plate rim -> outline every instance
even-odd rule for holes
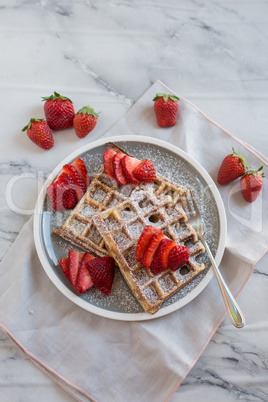
[[[158,146],[170,151],[183,158],[199,172],[211,191],[215,201],[219,216],[219,240],[215,258],[216,263],[219,265],[225,249],[227,234],[227,221],[224,204],[219,191],[215,183],[209,174],[201,164],[185,151],[174,145],[162,140],[153,137],[134,135],[128,135],[124,136],[121,135],[117,136],[106,137],[87,144],[79,148],[68,155],[57,165],[49,175],[42,187],[37,200],[34,213],[33,226],[34,241],[37,253],[42,266],[51,281],[61,293],[75,304],[87,311],[102,317],[112,319],[123,321],[143,321],[158,318],[169,314],[185,306],[198,296],[206,287],[214,276],[214,272],[212,266],[203,280],[189,293],[183,298],[165,307],[161,307],[156,314],[152,314],[143,312],[139,313],[129,313],[117,312],[105,309],[101,307],[95,306],[80,298],[68,288],[65,285],[56,274],[54,269],[46,258],[44,247],[41,241],[41,221],[43,208],[43,204],[46,194],[46,189],[60,171],[63,165],[74,159],[83,153],[103,145],[108,142],[144,142]]]

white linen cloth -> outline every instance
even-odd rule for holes
[[[125,322],[99,317],[76,306],[56,289],[43,270],[35,250],[31,218],[25,225],[0,265],[0,328],[8,334],[38,366],[50,375],[78,400],[119,401],[162,401],[170,399],[175,391],[199,357],[225,316],[225,308],[215,276],[201,294],[183,308],[166,316],[147,321],[135,322]],[[178,121],[174,128],[162,129],[156,125],[152,99],[157,92],[167,93],[173,92],[158,81],[151,86],[122,119],[106,132],[105,137],[124,135],[145,135],[164,140],[177,146],[187,152],[203,166],[215,181],[221,160],[234,148],[246,157],[251,167],[268,166],[267,159],[259,152],[231,135],[211,121],[189,102],[180,97]],[[225,251],[220,268],[233,294],[237,295],[243,289],[251,274],[255,263],[267,250],[268,237],[266,225],[268,212],[267,203],[267,179],[265,178],[262,192],[256,202],[249,204],[244,201],[236,183],[218,187],[226,208],[228,235]],[[239,334],[243,329],[233,329]]]

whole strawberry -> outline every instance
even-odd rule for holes
[[[173,95],[158,93],[157,93],[153,100],[155,102],[154,104],[154,108],[157,120],[158,125],[161,127],[171,127],[175,125],[179,106],[178,107],[178,102],[179,98]]]
[[[79,138],[83,138],[89,134],[95,127],[97,123],[98,115],[91,106],[84,106],[83,108],[78,111],[74,118],[73,123],[73,124],[76,134]]]
[[[72,127],[75,114],[74,108],[72,102],[68,97],[62,96],[55,91],[54,94],[48,97],[41,98],[45,101],[44,107],[44,111],[47,122],[50,128],[55,131],[67,128]]]
[[[262,165],[257,171],[255,170],[249,170],[244,173],[240,180],[240,185],[243,197],[246,201],[251,203],[252,202],[256,200],[261,190],[263,182],[263,177],[265,177],[263,173],[258,173],[263,169]]]
[[[27,134],[31,141],[32,141],[41,148],[45,150],[47,150],[51,149],[54,145],[54,140],[50,129],[48,125],[44,119],[37,119],[31,118],[27,126],[25,126],[22,130],[23,132],[27,130]]]
[[[217,180],[219,184],[223,185],[227,184],[232,181],[243,175],[248,168],[246,160],[241,154],[235,152],[233,148],[232,147],[233,152],[225,157],[221,165],[218,173]]]

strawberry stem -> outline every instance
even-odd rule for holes
[[[98,119],[100,111],[99,113],[97,113],[95,112],[93,108],[87,105],[87,106],[82,107],[77,113],[78,114],[84,114],[93,115],[96,119],[97,117]]]
[[[232,154],[235,158],[236,157],[240,158],[241,161],[246,170],[248,170],[250,168],[247,164],[246,158],[241,154],[236,152],[235,151],[233,147],[232,150],[233,151]]]
[[[27,130],[28,129],[30,129],[32,122],[39,122],[45,119],[39,119],[31,118],[29,122],[22,130],[23,132]]]
[[[153,100],[154,101],[155,101],[160,98],[163,98],[165,102],[166,101],[169,99],[170,99],[174,101],[178,101],[179,99],[178,97],[170,94],[157,93]]]
[[[70,99],[66,97],[61,95],[55,91],[54,90],[54,94],[48,97],[42,97],[42,101],[50,100],[54,100],[58,99],[67,100],[71,102],[72,103],[73,103]]]
[[[257,174],[258,174],[262,177],[266,177],[265,176],[263,172],[262,173],[258,173],[264,168],[263,167],[262,165],[258,170],[248,170],[242,175],[244,176],[250,174],[251,174],[255,176],[257,176]]]

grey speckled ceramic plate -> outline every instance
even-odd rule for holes
[[[46,193],[46,188],[56,177],[64,164],[71,163],[76,157],[81,157],[86,164],[89,174],[93,177],[102,163],[102,156],[106,148],[105,144],[109,141],[115,142],[131,154],[140,159],[150,159],[159,173],[185,186],[193,192],[200,208],[206,227],[205,236],[218,264],[221,260],[225,246],[226,232],[226,218],[223,203],[215,184],[211,178],[201,165],[183,151],[172,145],[162,141],[148,137],[128,136],[124,141],[121,136],[107,138],[89,144],[65,158],[54,170],[49,177],[43,187],[37,202],[34,219],[34,238],[37,251],[44,270],[57,288],[68,298],[83,309],[106,318],[130,321],[152,319],[168,314],[186,305],[198,295],[207,285],[213,276],[209,261],[205,253],[201,258],[205,259],[206,268],[201,274],[180,290],[164,303],[159,311],[153,315],[145,313],[130,291],[119,270],[117,270],[110,297],[105,296],[95,287],[91,288],[88,292],[83,295],[76,293],[62,272],[58,264],[58,259],[67,257],[69,248],[75,248],[57,236],[51,234],[55,228],[62,225],[70,211],[60,212],[53,211]]]

